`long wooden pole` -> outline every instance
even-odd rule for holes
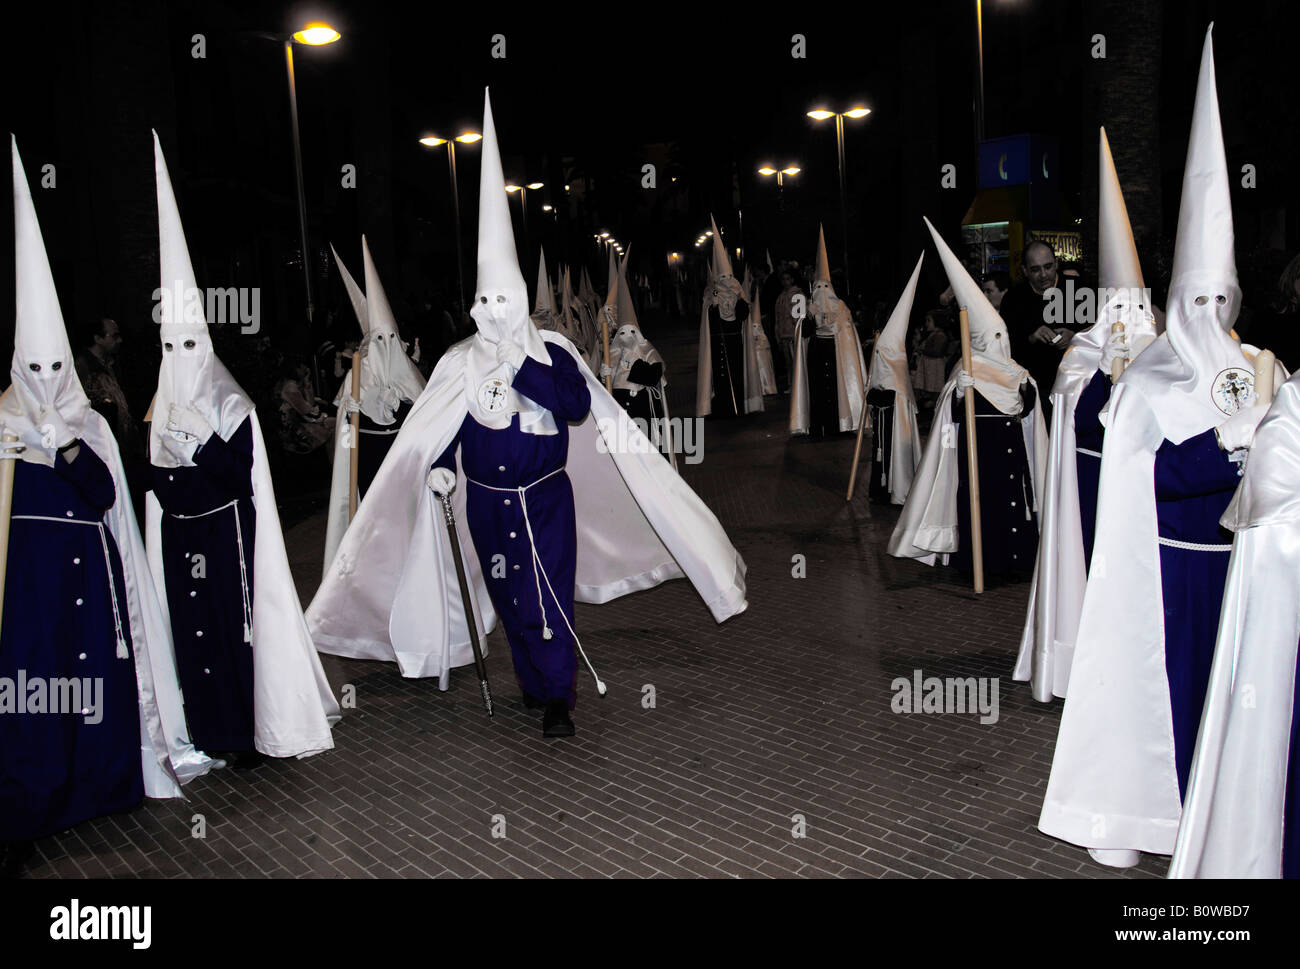
[[[1119,380],[1127,366],[1127,359],[1123,357],[1116,357],[1112,362],[1112,382],[1116,382]],[[1112,326],[1112,335],[1123,334],[1125,331],[1125,324],[1117,320]]]
[[[975,394],[972,386],[964,394],[968,467],[968,486],[970,505],[972,562],[975,594],[981,594],[984,590],[984,581],[982,551],[982,524],[981,520],[976,426]],[[963,306],[959,315],[963,368],[967,374],[972,374],[972,358],[968,312]]]
[[[603,344],[604,365],[607,372],[605,376],[606,391],[612,393],[612,373],[608,373],[610,366],[609,335],[609,317],[608,306],[601,313],[602,340]]]
[[[2,622],[5,584],[13,492],[13,484],[15,469],[13,460],[0,461],[0,622]],[[19,441],[16,435],[6,432],[3,436],[3,440],[6,445]]]
[[[1275,391],[1275,356],[1273,352],[1263,348],[1258,353],[1255,359],[1255,389],[1258,403],[1271,405]]]
[[[349,453],[349,523],[355,516],[358,504],[359,468],[359,422],[360,414],[359,410],[350,415],[351,439],[351,447]],[[359,349],[353,355],[351,378],[351,395],[353,400],[360,405],[361,354]]]
[[[860,367],[860,360],[855,360],[855,364],[859,367],[859,379],[863,398],[860,418],[848,489],[846,495],[846,501],[851,501],[854,493],[863,439],[864,428],[869,424],[869,407],[867,402],[868,382],[873,371],[876,349],[879,338],[879,331],[875,332],[872,349],[865,379],[863,378]],[[873,438],[875,433],[873,427]]]

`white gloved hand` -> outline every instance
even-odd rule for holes
[[[359,413],[361,409],[360,402],[347,394],[344,398],[343,403],[345,414],[349,415]]]
[[[615,372],[614,368],[603,363],[600,368],[600,376],[603,378],[613,376]]]
[[[969,373],[963,369],[959,369],[956,381],[956,394],[959,399],[963,398],[966,390],[973,386],[975,382],[973,377]]]
[[[1256,403],[1243,408],[1239,412],[1222,423],[1216,429],[1216,436],[1222,449],[1227,452],[1251,448],[1256,428],[1270,408],[1268,404]]]
[[[506,363],[518,370],[523,364],[526,358],[526,354],[523,348],[509,340],[503,339],[497,342],[496,353],[498,363]]]
[[[213,429],[205,417],[192,406],[173,403],[170,408],[166,426],[168,430],[187,434],[197,440],[200,445],[206,443],[213,433]]]
[[[433,467],[427,475],[426,484],[435,493],[441,495],[449,495],[454,489],[456,485],[456,478],[454,473],[448,469],[441,467]]]
[[[42,443],[51,442],[45,450],[57,450],[69,444],[77,437],[55,409],[51,408],[44,412],[36,423],[36,427],[42,438]]]
[[[1113,333],[1102,348],[1102,353],[1099,365],[1099,370],[1109,376],[1113,371],[1113,362],[1117,359],[1130,360],[1130,351],[1124,333]]]

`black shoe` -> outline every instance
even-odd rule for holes
[[[264,755],[255,750],[237,752],[228,756],[233,758],[230,762],[232,768],[236,770],[251,770],[261,765],[266,759]]]
[[[526,709],[539,709],[545,707],[547,702],[524,691],[522,691],[522,702]]]
[[[547,700],[542,725],[544,737],[569,737],[575,735],[576,729],[570,716],[567,701],[562,699]]]

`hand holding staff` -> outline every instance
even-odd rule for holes
[[[978,595],[984,591],[984,582],[982,552],[982,524],[980,514],[978,459],[976,444],[976,420],[974,387],[965,394],[965,404],[971,531],[971,544],[974,584],[974,590]],[[963,368],[968,374],[972,374],[972,358],[968,312],[963,306],[959,315]]]
[[[493,704],[472,598],[465,571],[454,515],[449,494],[438,494],[437,498],[441,501],[451,546],[466,621],[474,657],[475,669],[480,681],[480,688],[485,707],[489,717],[493,716]]]
[[[601,314],[601,322],[603,346],[604,364],[606,372],[605,377],[605,381],[607,392],[612,392],[612,373],[609,372],[610,366],[609,335],[609,317],[611,312],[609,307],[605,307]]]
[[[349,524],[355,516],[358,504],[359,470],[359,422],[360,414],[359,410],[350,415],[351,435],[351,447],[349,451],[350,472],[349,487]],[[351,378],[351,398],[360,406],[361,354],[358,349],[353,355]]]
[[[870,414],[867,399],[869,388],[868,384],[873,370],[877,346],[881,331],[877,330],[874,335],[872,349],[865,380],[862,375],[860,359],[854,361],[859,369],[859,381],[863,397],[862,408],[853,458],[850,479],[846,496],[846,501],[851,501],[853,497],[862,445],[864,428],[870,423]],[[873,440],[875,435],[873,427]]]

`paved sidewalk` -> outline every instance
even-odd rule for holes
[[[455,671],[447,694],[427,680],[403,680],[391,665],[324,658],[330,682],[355,686],[357,702],[335,731],[336,750],[304,761],[271,762],[251,772],[221,771],[188,785],[186,802],[152,802],[128,815],[100,819],[40,843],[32,876],[271,877],[615,876],[1149,877],[1163,875],[1167,859],[1146,856],[1138,869],[1118,873],[1092,864],[1084,850],[1045,837],[1035,829],[1062,704],[1039,705],[1011,677],[1028,585],[995,586],[978,598],[949,571],[889,558],[884,549],[898,510],[867,504],[865,481],[851,505],[843,499],[854,441],[789,441],[783,397],[760,416],[706,425],[703,463],[683,466],[684,476],[717,514],[748,565],[749,611],[719,627],[683,580],[599,606],[577,606],[578,630],[610,693],[600,700],[587,673],[580,673],[576,739],[543,741],[536,715],[519,704],[504,637],[494,632],[488,665],[499,703],[494,721],[484,717],[472,670]],[[891,681],[924,677],[998,677],[998,720],[982,725],[978,713],[896,714]],[[695,334],[651,325],[647,330],[668,362],[673,414],[693,412]],[[317,514],[286,536],[304,603],[319,579],[324,520]],[[196,814],[207,821],[206,839],[190,836]],[[796,555],[806,561],[806,578],[792,577]]]

